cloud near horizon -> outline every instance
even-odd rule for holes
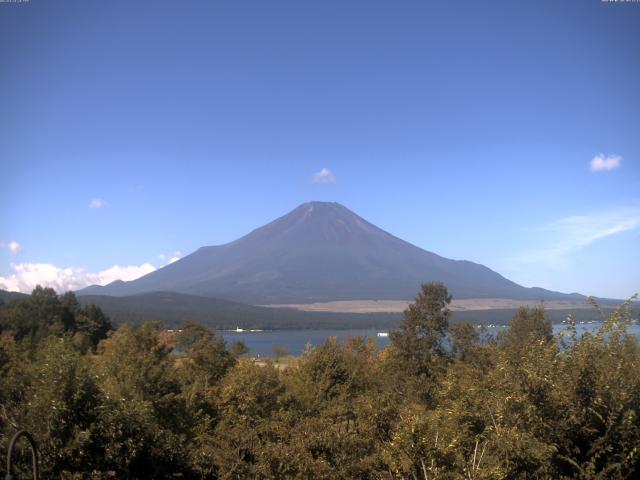
[[[16,255],[22,251],[22,247],[18,242],[14,241],[9,241],[11,242],[0,242],[0,248],[4,248],[8,250],[9,250],[12,255]]]
[[[313,174],[313,182],[316,183],[328,184],[329,183],[335,183],[336,179],[335,175],[330,170],[326,168],[322,168],[320,171]]]
[[[619,167],[623,159],[620,155],[607,155],[600,153],[591,160],[590,167],[591,172],[608,172],[613,170]]]
[[[525,264],[537,264],[549,267],[562,267],[570,256],[591,244],[610,236],[637,229],[640,225],[640,208],[621,208],[613,210],[589,215],[571,216],[557,220],[533,230],[543,233],[551,239],[551,244],[538,250],[528,252],[518,258],[518,263]]]
[[[41,263],[22,263],[11,265],[13,273],[6,277],[0,277],[0,289],[29,293],[38,285],[45,287],[51,287],[59,293],[63,293],[71,290],[75,291],[90,285],[105,285],[116,280],[131,281],[156,270],[156,267],[149,263],[136,266],[123,266],[115,265],[105,270],[98,272],[87,272],[84,268],[74,267],[61,268],[51,264]]]
[[[91,209],[98,209],[106,207],[108,204],[104,199],[100,198],[94,198],[89,202],[88,207]]]
[[[164,262],[166,262],[165,265],[171,264],[180,259],[183,255],[181,251],[176,251],[171,254],[172,255],[162,254],[158,255],[158,259]]]

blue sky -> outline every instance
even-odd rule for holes
[[[640,4],[581,1],[404,2],[108,1],[35,0],[0,4],[0,287],[28,290],[36,281],[62,290],[119,278],[132,278],[202,246],[228,242],[310,200],[337,201],[395,235],[442,256],[479,262],[522,284],[602,296],[627,297],[640,287]]]

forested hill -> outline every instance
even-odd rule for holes
[[[167,328],[175,328],[185,321],[194,321],[216,329],[250,328],[265,329],[346,329],[369,328],[389,329],[396,326],[402,318],[402,313],[361,313],[307,312],[293,309],[260,307],[206,297],[169,292],[155,292],[146,294],[118,297],[91,295],[77,297],[80,304],[85,305],[95,304],[100,307],[115,325],[129,324],[138,325],[151,320],[159,320]],[[466,311],[456,311],[452,313],[452,323],[493,324],[507,324],[518,310],[510,308],[504,309]],[[555,323],[564,321],[569,313],[578,321],[601,321],[600,313],[595,309],[582,309],[559,309],[546,311],[547,317]],[[25,294],[0,290],[0,302],[7,304],[14,300],[30,298]],[[609,313],[612,307],[602,307]]]
[[[27,297],[29,295],[23,293],[6,291],[1,289],[0,290],[0,304],[5,303],[5,304],[18,299],[23,299]]]
[[[168,328],[176,327],[186,320],[194,321],[218,329],[248,328],[269,329],[333,329],[381,328],[386,329],[396,326],[402,318],[402,313],[363,313],[309,312],[285,308],[275,308],[261,307],[205,297],[168,292],[153,292],[153,293],[119,297],[94,295],[77,297],[81,304],[96,304],[108,315],[115,324],[131,323],[140,324],[149,320],[160,320]],[[452,323],[493,324],[507,325],[518,309],[502,309],[466,311],[457,311],[452,314]],[[563,322],[570,313],[578,321],[597,321],[602,319],[596,309],[559,309],[546,311],[547,317],[555,323]],[[604,307],[607,312],[611,312],[611,307]]]
[[[369,314],[318,312],[305,312],[293,309],[260,307],[220,299],[169,292],[153,292],[151,293],[121,297],[94,295],[78,296],[81,304],[96,304],[117,324],[127,323],[140,324],[148,320],[160,320],[168,328],[178,327],[184,321],[195,321],[217,329],[248,328],[271,329],[356,328],[388,327],[397,324],[403,316],[399,313],[381,313]]]

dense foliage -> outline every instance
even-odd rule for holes
[[[373,340],[354,338],[342,344],[330,339],[291,362],[254,364],[241,345],[228,346],[213,330],[188,322],[179,333],[163,331],[157,322],[112,330],[109,321],[97,307],[80,307],[72,294],[57,296],[52,290],[37,288],[30,297],[0,306],[0,447],[4,453],[11,435],[18,429],[30,430],[40,445],[43,478],[125,478],[262,479],[271,478],[368,479],[511,479],[526,478],[631,479],[640,476],[640,348],[637,338],[625,333],[631,318],[630,304],[625,304],[608,317],[599,332],[578,337],[570,318],[563,335],[554,336],[543,308],[519,310],[507,331],[492,341],[480,341],[478,332],[469,325],[449,325],[449,295],[443,284],[425,284],[392,337],[392,345],[379,352]]]

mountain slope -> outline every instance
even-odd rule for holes
[[[104,287],[92,286],[77,293],[121,296],[157,291],[168,291],[220,298],[255,304],[288,303],[306,303],[337,300],[362,299],[412,299],[424,281],[443,281],[456,298],[488,298],[548,299],[568,296],[542,289],[522,287],[482,265],[467,261],[450,260],[412,245],[384,231],[337,203],[312,202],[303,204],[289,213],[235,241],[224,245],[203,247],[180,260],[133,281],[127,282],[118,281]]]
[[[3,304],[7,304],[15,300],[17,300],[27,298],[28,295],[22,293],[16,292],[7,291],[0,289],[0,305]]]

